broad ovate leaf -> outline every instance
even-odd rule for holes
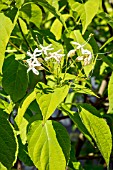
[[[75,92],[76,93],[81,93],[91,95],[98,97],[92,90],[82,85],[76,84],[75,83],[72,87],[72,88]]]
[[[42,121],[36,121],[32,123],[28,133],[28,151],[31,158],[36,167],[41,170],[58,170],[60,166],[60,170],[64,170],[66,167],[67,161],[69,160],[70,148],[70,142],[68,134],[66,130],[60,123],[49,120],[48,119],[44,125]]]
[[[100,116],[98,111],[92,106],[88,104],[81,104],[79,105],[80,107],[80,114],[79,112],[82,121],[88,131],[95,141],[102,155],[106,162],[107,166],[109,166],[110,154],[111,154],[112,144],[112,138],[109,126],[107,124],[106,120],[105,120]]]
[[[21,11],[21,13],[20,13],[23,19],[27,21],[29,23],[30,22],[34,23],[37,27],[40,27],[41,21],[42,23],[42,12],[39,6],[34,3],[28,2],[30,3],[26,3],[22,6]]]
[[[50,31],[55,35],[56,39],[56,40],[60,40],[62,35],[62,29],[63,25],[58,19],[54,19],[56,20],[52,23],[51,30]],[[65,21],[71,16],[68,14],[63,14],[62,17],[64,20]],[[57,28],[59,29],[56,29]]]
[[[0,111],[0,161],[3,165],[9,169],[13,166],[17,158],[18,148],[17,140],[15,131],[14,130],[12,126],[7,119],[5,115],[5,111],[4,113],[1,109]]]
[[[108,113],[112,113],[113,115],[113,90],[112,92],[113,86],[113,72],[110,78],[110,80],[108,86],[108,94],[109,102],[109,106]]]
[[[78,112],[72,111],[70,109],[66,104],[62,104],[61,106],[61,110],[69,116],[70,118],[75,124],[78,128],[90,142],[93,144],[92,138],[90,134],[86,128],[81,120],[80,116]]]
[[[6,16],[2,13],[0,13],[0,73],[2,73],[2,68],[4,60],[5,49],[6,49],[7,44],[10,37],[10,35],[14,27],[15,22],[14,24],[10,18],[9,19],[10,15],[9,17]]]
[[[66,85],[65,86],[58,88],[56,88],[53,92],[45,93],[43,94],[38,92],[36,95],[36,99],[41,111],[43,116],[43,120],[45,121],[52,115],[59,104],[64,100],[68,93],[69,87],[70,86]]]
[[[21,126],[22,120],[22,119],[28,107],[33,100],[35,100],[36,94],[34,90],[33,92],[32,92],[25,97],[20,104],[20,106],[19,106],[17,115],[15,119],[16,122],[19,128],[20,124]]]
[[[27,68],[23,64],[18,61],[14,59],[14,56],[11,56],[7,58],[4,63],[3,70],[3,79],[2,81],[3,87],[6,93],[10,95],[12,100],[15,102],[16,102],[22,98],[23,98],[26,93],[26,92],[28,85]]]
[[[82,34],[84,34],[88,26],[91,22],[94,17],[97,13],[99,8],[99,4],[100,0],[97,0],[95,4],[94,0],[88,0],[86,3],[82,4],[78,2],[75,2],[72,6],[72,10],[76,11],[80,17],[82,24],[83,29],[82,30]]]
[[[45,0],[38,0],[37,2],[34,0],[32,1],[35,2],[41,6],[45,8],[50,12],[57,18],[60,20],[58,21],[62,21],[61,22],[67,31],[67,27],[63,18],[61,14],[56,8],[51,5]]]

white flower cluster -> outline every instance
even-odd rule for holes
[[[76,49],[70,50],[67,56],[69,57],[73,57],[78,49],[79,51],[80,49],[81,55],[82,56],[78,56],[76,59],[76,61],[83,61],[84,62],[84,66],[89,65],[92,61],[93,56],[92,55],[91,51],[88,50],[83,48],[86,44],[86,43],[82,45],[77,42],[73,42],[71,43],[77,46]]]
[[[43,55],[47,56],[43,59],[46,61],[51,60],[49,59],[54,58],[59,64],[63,55],[64,57],[64,54],[58,54],[62,51],[60,50],[59,50],[55,52],[51,53],[53,52],[47,52],[52,50],[55,48],[51,48],[52,44],[49,45],[45,47],[40,44],[39,46],[41,49],[36,48],[33,53],[32,55],[32,53],[28,51],[27,54],[27,55],[31,58],[26,60],[26,61],[28,65],[29,69],[28,67],[27,73],[31,70],[32,70],[34,74],[38,75],[39,73],[39,72],[36,68],[36,67],[40,67],[41,65],[42,64],[38,61],[37,57]]]

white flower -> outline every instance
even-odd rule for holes
[[[33,55],[31,52],[27,51],[27,55],[32,58],[36,58],[36,57],[41,55],[41,50],[40,50],[37,48],[36,48],[33,53]],[[37,53],[38,53],[38,54],[37,55]]]
[[[82,45],[77,42],[73,42],[71,43],[77,46],[76,50],[83,48],[84,44]]]
[[[89,65],[92,61],[92,55],[88,55],[90,56],[84,58],[84,66]]]
[[[38,75],[39,74],[38,70],[35,69],[35,67],[40,66],[41,66],[41,65],[37,59],[38,58],[29,58],[31,59],[27,59],[26,61],[28,64],[29,68],[27,69],[27,73],[31,70],[32,70],[34,74]]]
[[[62,54],[60,54],[58,53],[62,51],[60,50],[57,51],[52,53],[49,53],[49,57],[45,57],[45,61],[47,61],[52,58],[54,58],[59,64],[60,62],[62,57],[66,55]]]
[[[82,48],[81,50],[82,54],[86,55],[84,54],[88,55],[91,55],[91,52],[89,50],[85,49]]]
[[[86,49],[82,49],[82,53],[84,56],[84,66],[89,65],[91,62],[93,57],[91,52],[90,51]]]
[[[76,59],[76,61],[83,61],[84,60],[84,56],[78,56]]]
[[[54,49],[55,48],[49,48],[53,45],[51,44],[45,47],[40,44],[41,45],[39,45],[41,49],[40,52],[40,56],[43,52],[43,54],[48,55],[47,51],[50,51]]]
[[[72,49],[74,50],[70,50],[67,55],[67,57],[73,57],[75,54],[76,50]]]

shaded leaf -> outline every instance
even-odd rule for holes
[[[3,87],[7,94],[9,94],[14,102],[16,102],[22,98],[23,98],[26,93],[27,88],[28,84],[27,69],[24,65],[14,59],[14,56],[10,56],[12,57],[7,58],[4,63],[3,70],[3,82],[2,80]]]
[[[18,149],[17,140],[14,130],[12,126],[7,119],[6,120],[5,114],[1,109],[0,111],[0,161],[3,165],[9,169],[13,166],[17,158]]]
[[[23,144],[20,138],[18,138],[19,150],[18,156],[21,161],[24,162],[25,165],[32,166],[34,165],[28,154],[27,144],[23,145]]]
[[[67,114],[67,116],[68,114],[70,118],[75,124],[78,128],[90,142],[93,143],[92,140],[92,139],[89,132],[88,131],[81,120],[80,116],[78,112],[72,111],[68,108],[69,107],[64,104],[61,105],[61,110]]]
[[[104,12],[102,12],[97,15],[97,16],[108,23],[113,29],[113,20],[110,16],[110,15]]]
[[[101,46],[100,51],[102,49],[108,44],[112,41],[113,41],[113,37],[111,37]]]
[[[66,130],[65,129],[61,124],[53,121],[47,120],[45,124],[43,126],[42,121],[36,121],[31,124],[31,127],[28,134],[28,151],[31,158],[35,165],[38,169],[42,170],[46,169],[47,170],[58,170],[60,166],[60,170],[64,170],[66,167],[66,160],[69,160],[70,146],[70,142],[69,137]],[[61,131],[64,133],[59,133]]]
[[[26,3],[22,6],[21,11],[21,15],[24,20],[25,18],[28,23],[30,22],[34,23],[37,27],[40,27],[40,25],[42,21],[42,12],[39,6],[33,3],[29,2],[30,3]]]
[[[67,31],[67,28],[63,18],[62,17],[61,13],[55,8],[51,5],[45,0],[40,0],[36,1],[38,0],[33,0],[33,2],[37,3],[43,7],[44,7],[54,15],[55,17],[59,19],[64,26]]]

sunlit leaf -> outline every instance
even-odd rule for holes
[[[37,102],[39,105],[40,109],[42,112],[43,117],[44,121],[48,119],[54,112],[57,107],[65,98],[68,92],[69,88],[66,84],[65,86],[58,88],[57,88],[52,92],[48,93],[46,92],[45,94],[39,93],[37,93],[36,98]]]
[[[72,88],[75,92],[76,93],[81,93],[91,95],[98,97],[92,90],[82,85],[76,84],[72,86]]]
[[[36,94],[34,91],[32,92],[25,97],[25,100],[24,98],[20,105],[18,109],[18,112],[16,117],[15,120],[18,126],[19,127],[22,121],[22,119],[28,107],[33,100],[35,100]]]
[[[107,166],[109,166],[110,154],[111,154],[112,144],[112,139],[110,129],[105,120],[100,116],[98,110],[97,112],[96,108],[95,108],[90,105],[86,104],[82,104],[78,106],[80,106],[80,114],[79,112],[82,121],[85,126],[90,134],[94,139],[102,155],[106,162]]]
[[[19,8],[21,7],[25,0],[16,0],[16,7]]]
[[[10,17],[11,16],[7,17],[2,13],[0,13],[0,74],[2,72],[2,68],[4,60],[4,56],[6,47],[9,39],[10,37],[10,35],[14,27],[15,23],[15,20],[13,24],[13,22],[10,18]]]
[[[83,28],[82,30],[82,34],[84,34],[88,26],[91,22],[94,17],[97,13],[98,12],[99,4],[99,2],[101,1],[97,0],[95,4],[94,1],[95,0],[87,0],[89,1],[85,1],[87,2],[83,4],[76,2],[71,6],[72,8],[72,10],[76,11],[80,17],[82,24]]]
[[[0,170],[6,170],[8,169],[4,166],[3,165],[0,161]]]
[[[55,35],[56,39],[57,40],[61,39],[62,33],[62,29],[63,25],[57,18],[52,24],[51,28],[51,32]],[[65,22],[70,16],[69,14],[65,14],[63,16],[62,14],[62,18],[64,19]],[[56,29],[57,28],[59,29]]]
[[[48,120],[43,126],[42,121],[36,121],[32,123],[28,134],[28,151],[31,158],[35,165],[38,169],[42,170],[46,169],[47,170],[58,170],[60,166],[60,170],[64,170],[66,167],[66,163],[69,159],[70,147],[70,141],[67,132],[63,126],[59,123],[52,121]]]
[[[9,169],[13,166],[17,158],[18,148],[17,141],[16,137],[15,132],[12,126],[9,122],[5,116],[5,114],[1,109],[0,112],[0,161],[3,165]]]
[[[113,84],[113,72],[112,74],[109,81],[108,88],[108,94],[109,102],[109,106],[108,113],[113,113],[113,94],[112,90]]]

